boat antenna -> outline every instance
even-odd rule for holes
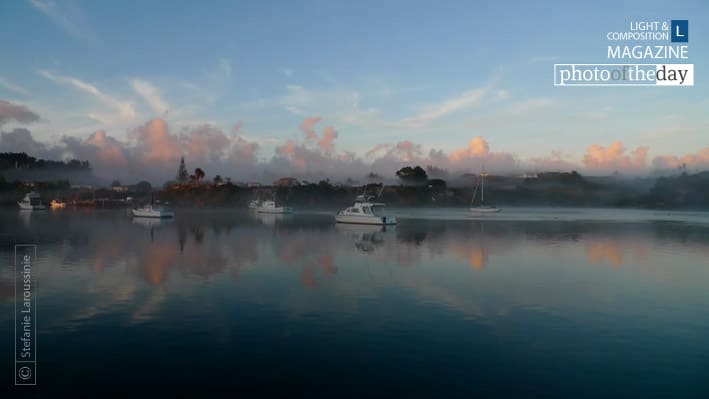
[[[384,188],[384,185],[382,181],[381,183],[381,187],[376,197],[376,200],[378,200],[383,192]]]

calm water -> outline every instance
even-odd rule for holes
[[[283,216],[259,216],[237,211],[180,211],[175,221],[133,221],[122,211],[66,211],[25,214],[12,210],[0,210],[0,334],[1,350],[0,392],[12,392],[12,242],[38,243],[39,305],[38,361],[39,397],[54,397],[71,392],[133,392],[133,396],[151,392],[162,397],[192,393],[202,396],[225,389],[234,397],[294,396],[419,397],[606,397],[709,397],[709,215],[702,213],[518,208],[484,219],[469,219],[463,210],[398,210],[400,225],[387,230],[334,224],[332,216],[324,212]]]

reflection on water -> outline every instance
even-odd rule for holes
[[[356,397],[372,388],[394,394],[488,393],[516,396],[528,391],[545,397],[576,395],[581,386],[590,397],[604,396],[601,388],[609,384],[644,397],[679,391],[693,395],[707,392],[699,370],[709,370],[709,311],[709,266],[709,224],[656,220],[615,223],[601,221],[467,220],[404,217],[396,228],[334,224],[331,214],[279,215],[224,211],[183,211],[173,220],[133,219],[118,211],[70,211],[27,214],[2,211],[3,264],[12,264],[12,242],[38,243],[42,318],[41,326],[45,385],[59,392],[70,387],[58,374],[59,367],[74,373],[84,373],[89,366],[63,358],[80,340],[89,339],[94,353],[110,352],[98,360],[91,352],[78,356],[95,365],[85,379],[95,388],[104,380],[98,369],[118,370],[120,357],[135,356],[140,368],[159,364],[144,349],[152,344],[172,358],[169,367],[160,363],[159,379],[180,393],[181,377],[203,367],[220,377],[218,386],[237,386],[227,372],[252,376],[254,385],[276,372],[284,387],[314,387],[322,377],[347,387]],[[11,268],[0,272],[0,325],[10,327],[12,299]],[[125,376],[132,384],[147,380],[137,370]],[[105,348],[126,341],[125,355]],[[553,387],[539,381],[563,380]],[[629,382],[621,377],[628,374],[637,376]],[[319,377],[306,373],[309,366]],[[214,381],[202,376],[197,381]]]

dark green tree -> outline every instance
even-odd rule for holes
[[[413,167],[407,166],[402,168],[396,172],[396,176],[405,184],[417,185],[421,185],[425,184],[428,180],[428,176],[425,170],[419,166]]]
[[[201,182],[205,175],[205,172],[200,168],[196,168],[194,174],[198,183]]]

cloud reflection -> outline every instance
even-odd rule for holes
[[[366,227],[335,225],[329,215],[312,215],[274,218],[270,224],[244,213],[221,211],[184,211],[171,223],[132,223],[123,214],[88,214],[84,219],[68,213],[43,216],[19,234],[31,235],[32,228],[42,229],[46,242],[39,245],[48,256],[43,274],[48,282],[49,298],[53,291],[59,300],[72,288],[88,301],[65,315],[70,320],[88,320],[100,314],[128,307],[129,322],[144,322],[160,314],[163,304],[175,297],[205,295],[203,290],[226,283],[240,286],[228,294],[265,302],[272,298],[287,308],[298,307],[298,312],[327,307],[347,306],[348,311],[357,311],[357,298],[380,295],[388,287],[406,287],[421,299],[453,307],[471,315],[507,313],[510,304],[503,303],[493,309],[470,295],[504,295],[506,301],[521,303],[549,303],[548,297],[576,287],[573,281],[558,286],[556,293],[541,291],[515,280],[522,273],[528,279],[549,279],[558,270],[567,269],[583,274],[579,266],[590,263],[621,267],[631,262],[640,266],[631,270],[657,278],[687,279],[687,268],[673,268],[670,272],[659,259],[669,251],[681,251],[683,259],[702,256],[707,247],[705,227],[677,227],[669,224],[634,225],[589,224],[570,222],[435,221],[404,220],[397,228]],[[0,300],[10,300],[4,285],[0,285]],[[306,292],[317,293],[314,297],[304,296]],[[264,285],[254,293],[257,283]],[[274,293],[283,289],[282,297]]]

